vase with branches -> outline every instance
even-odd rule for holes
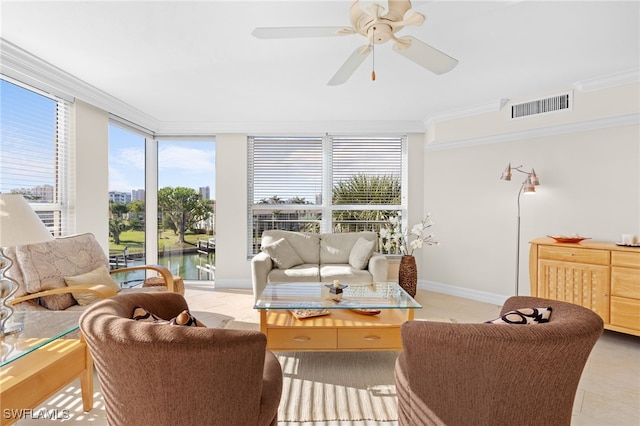
[[[399,268],[399,274],[398,283],[407,293],[413,297],[417,291],[417,269],[415,259],[413,252],[427,245],[437,245],[440,243],[435,240],[431,229],[434,224],[429,213],[422,221],[412,226],[409,232],[403,232],[399,218],[396,216],[388,218],[385,226],[380,229],[381,248],[388,254],[401,254],[402,256]]]

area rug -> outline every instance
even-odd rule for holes
[[[283,369],[283,391],[277,420],[301,422],[347,420],[397,421],[397,400],[395,390],[393,371],[398,352],[392,351],[358,352],[282,352],[276,353]],[[258,324],[232,320],[225,327],[234,329],[259,329]]]
[[[397,400],[395,390],[393,371],[398,352],[381,351],[373,352],[362,351],[358,352],[310,352],[280,353],[276,354],[282,366],[283,372],[283,391],[278,413],[278,420],[304,422],[342,420],[361,420],[390,421],[397,420]]]

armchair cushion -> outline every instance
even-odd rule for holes
[[[103,265],[87,273],[70,277],[64,277],[64,280],[67,286],[78,286],[94,284],[100,284],[111,288],[118,293],[121,289],[120,287],[111,276],[106,266]],[[73,298],[77,301],[79,305],[84,306],[89,304],[99,299],[99,296],[93,293],[86,293],[72,293]]]
[[[286,269],[303,264],[303,261],[290,244],[285,238],[281,238],[272,243],[262,246],[262,250],[270,256],[277,268],[282,269]]]
[[[354,269],[361,270],[365,269],[367,267],[369,260],[375,249],[376,245],[376,240],[367,240],[361,237],[356,242],[351,250],[349,257],[349,263]]]

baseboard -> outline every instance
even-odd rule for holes
[[[510,296],[501,295],[473,289],[471,289],[433,281],[419,280],[418,287],[426,290],[468,299],[501,306],[505,303],[503,302]]]
[[[214,282],[215,288],[236,289],[252,289],[252,284],[250,280],[242,279],[218,279],[216,278]]]

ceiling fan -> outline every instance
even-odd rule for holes
[[[388,9],[376,3],[370,4],[363,8],[359,0],[355,0],[351,5],[350,16],[352,27],[257,27],[252,33],[255,37],[263,39],[278,39],[341,36],[346,35],[359,34],[367,39],[367,44],[359,47],[352,53],[327,84],[333,86],[345,83],[375,48],[375,44],[383,44],[390,40],[394,41],[393,50],[403,56],[421,66],[437,74],[443,74],[453,69],[458,64],[457,60],[433,47],[411,36],[396,37],[396,33],[408,25],[420,26],[425,20],[425,16],[411,9],[411,2],[407,0],[388,0]],[[375,80],[375,68],[372,72],[372,80]]]

